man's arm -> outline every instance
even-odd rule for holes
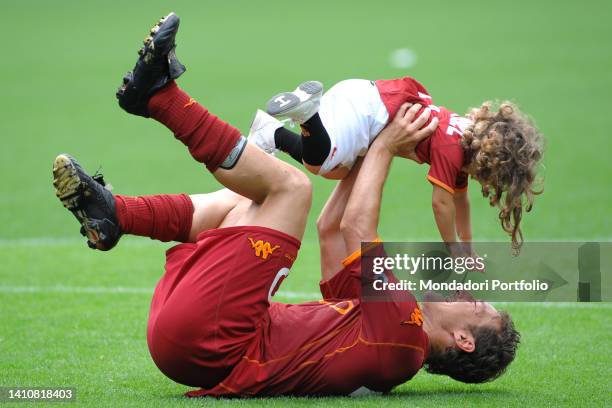
[[[408,104],[403,104],[393,122],[384,129],[371,146],[366,155],[349,199],[341,224],[341,228],[348,253],[352,253],[360,249],[361,241],[374,241],[378,236],[377,228],[379,219],[383,188],[387,176],[393,156],[409,156],[419,142],[433,132],[439,123],[435,117],[427,127],[420,129],[427,121],[431,113],[429,109],[424,110],[418,118],[413,119],[421,107],[418,103],[407,110]]]
[[[335,274],[341,270],[341,262],[349,255],[340,228],[341,220],[344,214],[345,209],[362,163],[363,158],[359,158],[356,162],[348,175],[338,183],[326,203],[317,221],[317,226],[320,249],[321,274],[323,280],[331,279]]]

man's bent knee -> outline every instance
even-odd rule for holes
[[[283,174],[283,177],[279,177],[278,182],[273,185],[274,194],[289,194],[294,200],[306,203],[310,203],[312,196],[312,184],[308,177],[305,173],[295,168],[292,167]]]
[[[304,207],[310,208],[312,201],[312,184],[309,178],[302,172],[298,170],[294,177],[292,189],[293,193],[293,197],[296,203],[301,203]]]

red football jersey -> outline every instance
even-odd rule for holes
[[[438,117],[439,121],[438,127],[432,135],[422,141],[417,145],[416,152],[420,161],[430,164],[430,168],[427,178],[431,183],[439,186],[452,193],[467,189],[468,176],[461,169],[465,162],[463,149],[461,145],[462,131],[467,124],[466,119],[443,107],[434,105],[431,97],[425,88],[413,78],[407,77],[393,80],[379,80],[375,82],[383,102],[389,113],[389,121],[394,118],[400,106],[405,102],[418,103],[431,108],[432,114],[430,120],[434,117]]]
[[[407,291],[390,301],[379,302],[363,301],[360,297],[361,285],[360,256],[354,256],[345,262],[345,268],[330,280],[320,282],[324,300],[299,304],[272,303],[269,312],[258,327],[255,340],[251,343],[240,362],[233,368],[229,376],[213,388],[189,392],[187,396],[262,396],[285,395],[347,395],[364,387],[371,391],[386,392],[412,378],[422,366],[428,354],[428,339],[422,327],[422,316],[415,298]]]

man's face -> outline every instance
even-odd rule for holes
[[[458,291],[453,295],[444,297],[434,292],[430,292],[426,293],[423,305],[426,314],[435,318],[440,326],[450,330],[454,328],[461,328],[465,329],[471,327],[489,326],[498,327],[500,320],[499,312],[489,303],[475,299],[468,291]]]

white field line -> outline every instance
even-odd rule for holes
[[[0,238],[0,248],[25,247],[53,247],[60,246],[81,245],[86,248],[86,242],[85,238],[73,237],[36,237],[32,238],[16,238],[12,239],[8,238]],[[169,244],[147,239],[128,239],[126,240],[122,240],[121,245],[124,246],[161,246]]]
[[[35,294],[37,293],[48,294],[133,294],[152,295],[154,288],[134,287],[97,287],[75,286],[58,285],[52,286],[22,286],[0,285],[0,294]],[[495,306],[504,307],[518,305],[539,308],[575,308],[612,309],[612,302],[590,303],[566,302],[494,302]],[[317,292],[279,291],[275,296],[276,298],[289,299],[321,299],[321,294]]]
[[[85,245],[85,239],[78,236],[67,237],[40,237],[18,238],[4,238],[0,237],[0,248],[5,247],[26,247],[41,246],[45,247],[52,246],[81,245]],[[172,245],[172,243],[164,243],[152,240],[135,238],[131,239],[123,239],[120,246],[157,246]],[[570,240],[565,239],[563,240],[550,238],[545,240],[540,240],[537,242],[542,242],[551,243],[558,242],[562,243],[567,242],[604,242],[602,243],[612,242],[612,237],[592,237],[588,238],[578,238]],[[387,237],[385,242],[404,242],[406,237],[401,238],[397,237],[394,239]],[[435,242],[437,238],[426,239],[422,238],[418,242]],[[498,241],[502,243],[507,241]],[[490,242],[497,242],[495,241],[487,241]]]
[[[594,302],[590,303],[574,302],[490,302],[498,308],[511,307],[515,305],[525,306],[537,308],[559,308],[561,309],[568,308],[601,309],[612,309],[612,302]]]
[[[0,293],[7,294],[45,293],[70,294],[135,294],[152,295],[154,288],[130,287],[92,287],[57,285],[51,286],[22,286],[0,285]],[[33,247],[38,246],[45,247],[62,246],[78,244],[84,244],[84,240],[76,237],[34,237],[32,238],[0,238],[0,247]],[[534,307],[553,308],[612,308],[612,303],[546,302],[521,302],[520,304]],[[320,292],[281,291],[276,294],[276,298],[291,299],[321,299]],[[165,243],[144,239],[142,240],[125,240],[121,245],[140,246],[164,246]],[[497,306],[510,306],[519,302],[497,302]],[[597,240],[601,242],[611,241],[610,236]]]
[[[7,294],[33,294],[38,293],[47,294],[51,294],[55,293],[60,294],[137,294],[152,295],[154,289],[141,287],[95,287],[73,286],[60,285],[48,286],[22,286],[0,285],[0,293]],[[288,299],[306,298],[317,299],[321,297],[321,293],[311,292],[280,291],[276,296]]]

